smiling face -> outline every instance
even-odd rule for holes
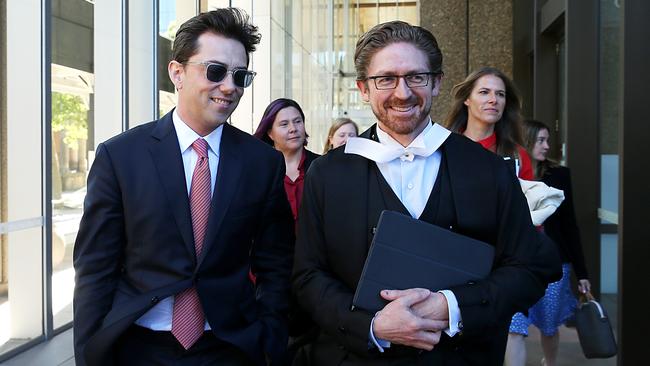
[[[342,145],[347,142],[348,138],[357,136],[357,132],[355,126],[350,123],[346,123],[338,128],[329,139],[333,149]]]
[[[278,150],[284,153],[294,152],[303,148],[306,139],[306,135],[304,123],[302,116],[296,107],[287,107],[280,110],[277,114],[271,128],[268,132],[268,136],[273,142],[274,147]]]
[[[550,147],[548,143],[549,139],[549,131],[546,129],[541,129],[538,133],[533,147],[532,154],[532,158],[537,161],[545,161]]]
[[[244,90],[240,87],[235,86],[230,73],[221,82],[212,82],[206,78],[206,66],[199,64],[181,64],[175,61],[171,61],[168,67],[169,75],[178,92],[178,98],[177,111],[182,120],[191,128],[201,136],[207,135],[227,120],[237,106]],[[207,31],[197,38],[198,49],[196,53],[190,57],[189,62],[210,62],[222,64],[230,70],[240,68],[247,68],[247,56],[243,44],[236,40],[213,33]]]
[[[464,102],[468,110],[468,124],[488,124],[493,126],[501,119],[506,103],[506,90],[505,85],[502,79],[496,76],[487,74],[477,79],[469,97]]]
[[[403,77],[398,78],[398,86],[394,89],[378,90],[373,80],[357,81],[357,85],[364,100],[370,103],[373,112],[378,120],[379,127],[404,145],[409,143],[425,128],[428,121],[433,96],[438,96],[440,84],[439,78],[429,75],[428,86],[408,88]],[[430,72],[428,62],[425,53],[409,43],[400,42],[391,44],[378,51],[372,58],[366,71],[369,77],[376,76],[405,75]]]

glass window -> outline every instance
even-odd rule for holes
[[[619,108],[621,101],[620,66],[621,38],[621,10],[619,2],[600,0],[600,7],[600,89],[600,120],[599,145],[601,156],[601,191],[599,215],[601,222],[601,293],[606,294],[617,293],[618,253],[618,236],[617,231],[618,223],[619,167],[618,144]]]
[[[41,337],[43,333],[43,200],[43,160],[43,108],[39,94],[43,88],[40,70],[42,66],[41,17],[41,7],[27,2],[4,2],[0,9],[0,67],[0,124],[0,360],[9,352]]]
[[[93,129],[94,69],[93,56],[93,3],[85,1],[59,1],[52,1],[52,31],[51,35],[52,53],[51,78],[52,124],[52,155],[50,180],[52,189],[52,298],[53,325],[55,329],[72,321],[72,300],[74,285],[74,271],[72,265],[72,252],[82,213],[83,203],[86,191],[86,180],[89,167],[89,151],[94,150],[92,142],[88,144],[90,133]]]
[[[168,75],[167,66],[172,57],[172,47],[174,38],[179,26],[188,19],[198,13],[194,2],[171,0],[159,0],[159,20],[158,47],[158,78],[159,100],[159,115],[162,116],[173,109],[176,105],[177,101],[177,97],[175,93],[175,88]],[[228,1],[222,1],[202,0],[200,3],[200,10],[207,11],[219,7],[228,6]]]

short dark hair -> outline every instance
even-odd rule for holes
[[[181,25],[176,34],[173,44],[172,59],[180,63],[186,62],[198,51],[197,39],[204,33],[209,32],[217,34],[239,41],[244,46],[248,65],[249,59],[249,54],[255,50],[256,46],[260,42],[261,36],[258,31],[258,27],[250,23],[250,18],[243,10],[236,8],[222,8],[211,11],[202,13],[189,19]]]
[[[268,131],[272,128],[273,124],[278,113],[283,109],[290,107],[296,108],[302,117],[303,123],[305,120],[305,116],[303,111],[299,104],[294,100],[286,98],[278,98],[270,103],[265,110],[261,120],[253,136],[274,147],[274,143],[268,135]],[[305,146],[307,142],[305,139]],[[308,137],[307,133],[305,137]]]
[[[419,26],[414,26],[408,23],[401,21],[391,21],[376,25],[367,32],[357,41],[354,58],[357,79],[362,81],[367,79],[367,69],[373,56],[379,51],[388,45],[402,42],[411,44],[425,53],[427,57],[430,70],[429,71],[437,75],[443,74],[442,67],[443,56],[436,39],[431,32]]]

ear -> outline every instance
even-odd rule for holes
[[[369,89],[367,81],[363,80],[357,80],[356,83],[357,87],[359,90],[361,94],[362,98],[364,102],[369,102]]]
[[[183,82],[184,76],[184,68],[182,64],[174,60],[171,60],[168,65],[168,74],[170,79],[175,86],[176,90],[181,90]]]

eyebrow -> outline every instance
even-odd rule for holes
[[[493,90],[493,89],[486,87],[480,87],[479,90]],[[506,91],[501,89],[495,89],[496,92],[501,92],[506,93]]]
[[[215,60],[207,60],[203,62],[221,65],[227,68],[231,66],[226,63],[221,61]],[[231,68],[236,69],[247,69],[247,66],[234,66]]]
[[[283,119],[277,122],[286,122],[291,121],[302,120],[304,119],[300,116],[297,117],[292,119]]]
[[[429,73],[428,69],[423,71],[415,70],[411,70],[403,73],[399,73],[394,71],[383,71],[379,71],[374,74],[377,76],[388,76],[407,75],[420,74],[425,73]]]

